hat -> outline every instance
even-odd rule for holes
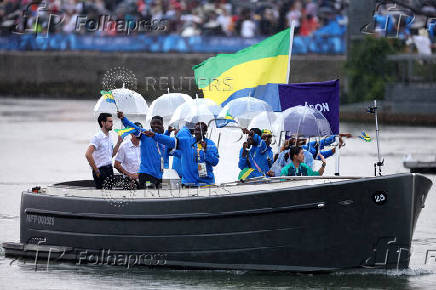
[[[272,132],[268,129],[263,129],[262,131],[262,135],[265,135],[263,134],[268,135],[272,135]]]

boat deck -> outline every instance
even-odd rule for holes
[[[218,185],[171,189],[163,187],[162,189],[140,189],[124,190],[120,188],[98,190],[88,185],[93,181],[79,181],[68,183],[68,182],[49,186],[43,190],[43,194],[67,197],[94,198],[100,198],[117,200],[136,199],[187,198],[188,197],[203,197],[249,193],[298,187],[304,186],[319,185],[344,181],[362,178],[363,177],[345,177],[339,176],[321,177],[317,176],[313,177],[297,176],[299,177],[262,178],[257,179],[244,183],[238,182],[226,183]]]

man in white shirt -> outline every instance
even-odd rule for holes
[[[138,180],[138,173],[140,162],[140,146],[139,148],[140,143],[141,133],[137,136],[131,133],[131,139],[124,141],[121,145],[115,158],[114,167],[121,173],[129,177],[134,180]],[[142,128],[142,124],[138,122],[134,122],[138,127]]]
[[[98,118],[98,123],[101,129],[96,135],[92,137],[91,141],[85,155],[92,169],[92,172],[95,183],[97,189],[101,189],[106,178],[113,176],[112,157],[115,156],[123,139],[119,135],[118,141],[115,147],[113,145],[112,139],[108,132],[112,130],[113,122],[112,115],[108,113],[101,113]]]

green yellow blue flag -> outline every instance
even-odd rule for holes
[[[100,91],[101,94],[109,104],[110,103],[116,104],[116,102],[113,96],[111,91],[102,91],[104,90]]]
[[[266,39],[259,43],[239,51],[233,54],[219,54],[214,57],[208,59],[198,65],[193,66],[197,86],[202,90],[205,98],[211,99],[220,105],[224,102],[238,97],[244,93],[244,89],[246,90],[270,83],[288,83],[288,78],[289,54],[291,46],[290,42],[291,36],[291,27]]]
[[[238,178],[238,180],[244,181],[249,177],[251,173],[255,171],[253,168],[245,168],[239,173]]]
[[[372,140],[371,137],[368,135],[363,131],[362,131],[360,136],[358,137],[364,141],[369,142],[373,141]]]
[[[231,112],[227,111],[225,116],[223,117],[225,118],[219,118],[215,119],[216,127],[218,128],[222,128],[226,126],[230,123],[236,123],[236,121],[230,113]]]
[[[136,130],[135,128],[129,127],[128,128],[120,129],[116,129],[114,130],[117,134],[123,138],[124,138],[130,134],[135,132]]]

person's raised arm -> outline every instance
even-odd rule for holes
[[[336,135],[332,135],[328,137],[320,140],[320,149],[333,143],[336,141]]]
[[[326,158],[330,157],[335,154],[336,148],[332,148],[332,149],[320,151],[320,155],[321,155],[325,158]],[[321,160],[320,156],[318,155],[316,158],[316,160]]]
[[[157,142],[165,145],[169,147],[169,149],[175,148],[177,144],[177,139],[173,137],[167,136],[163,134],[159,134],[152,131],[143,131],[143,134],[148,137],[152,138]]]
[[[169,126],[167,130],[165,130],[164,135],[169,136],[172,134],[170,133],[177,130],[173,127]]]
[[[336,141],[336,135],[332,135],[328,137],[321,140],[320,143],[320,149],[324,148],[322,147],[328,146],[332,144]],[[343,142],[342,138],[344,137],[347,138],[351,138],[352,136],[352,134],[348,133],[340,133],[339,136],[339,140],[340,146],[341,148]]]
[[[144,130],[129,120],[128,119],[128,118],[124,116],[123,112],[119,111],[117,113],[118,118],[120,118],[122,122],[123,126],[127,128],[128,127],[134,128],[137,131],[135,132],[131,132],[136,135],[140,132],[143,132]]]
[[[113,149],[112,156],[113,158],[116,155],[122,142],[123,142],[123,138],[122,137],[118,135],[118,139],[117,143]]]
[[[322,176],[324,172],[326,164],[326,163],[325,159],[323,155],[319,154],[319,156],[322,162],[322,164],[319,170],[318,171],[319,175]]]

